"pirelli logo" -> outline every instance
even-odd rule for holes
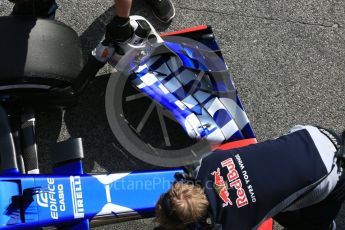
[[[72,201],[74,217],[75,219],[84,218],[84,213],[83,196],[82,191],[81,180],[80,176],[70,176],[70,183],[71,189]]]

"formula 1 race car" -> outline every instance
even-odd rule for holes
[[[78,138],[56,143],[52,149],[51,156],[54,166],[52,174],[39,174],[39,169],[35,133],[35,120],[34,111],[46,107],[65,107],[75,105],[77,98],[83,87],[97,72],[82,63],[82,55],[77,34],[69,27],[57,21],[22,17],[0,17],[0,31],[5,31],[6,35],[0,38],[1,49],[0,62],[0,151],[1,162],[0,188],[0,229],[37,229],[43,227],[54,227],[64,229],[84,229],[113,222],[154,216],[154,206],[160,195],[168,190],[175,179],[174,174],[185,172],[182,167],[198,160],[202,154],[213,149],[229,149],[256,143],[256,139],[212,31],[210,26],[202,26],[165,34],[158,48],[141,56],[134,50],[135,60],[129,51],[126,68],[111,75],[106,91],[106,110],[110,127],[121,145],[131,154],[142,160],[155,165],[176,167],[156,170],[94,175],[85,173],[82,166],[83,152],[82,140]],[[272,220],[267,220],[260,229],[272,229]],[[151,117],[153,110],[158,113]],[[133,60],[134,67],[129,67]],[[129,189],[135,185],[135,189]]]

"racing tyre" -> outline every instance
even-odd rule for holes
[[[21,98],[27,97],[33,93],[40,92],[40,96],[50,93],[51,89],[62,89],[71,85],[80,72],[83,66],[81,49],[79,39],[77,33],[72,29],[66,25],[55,20],[37,19],[25,16],[6,16],[0,18],[0,30],[3,34],[0,37],[0,46],[1,50],[0,59],[0,93],[4,96],[4,92],[13,91],[24,93]]]

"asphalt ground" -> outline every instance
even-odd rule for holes
[[[212,26],[249,117],[260,141],[275,137],[283,133],[295,124],[318,124],[325,127],[330,127],[339,132],[344,129],[345,113],[345,82],[344,78],[345,64],[343,57],[345,53],[345,2],[341,0],[312,0],[304,1],[292,0],[288,1],[276,0],[267,1],[219,0],[173,0],[176,8],[176,17],[170,25],[162,24],[155,19],[145,2],[138,0],[134,1],[133,14],[138,14],[149,18],[159,31],[172,31],[201,24],[208,24]],[[48,147],[50,143],[70,137],[83,137],[86,157],[85,164],[85,172],[99,172],[108,171],[112,172],[154,168],[124,153],[115,140],[107,123],[104,106],[104,92],[107,81],[107,68],[99,72],[100,78],[90,85],[82,96],[79,105],[62,113],[50,111],[38,113],[37,118],[40,159],[45,171],[49,171]],[[104,26],[112,16],[112,1],[98,0],[64,0],[58,2],[60,7],[57,13],[57,19],[72,27],[80,36],[85,54],[97,44],[104,32]],[[153,229],[152,219],[110,225],[99,229]],[[7,15],[11,10],[12,5],[7,1],[0,1],[0,15]],[[345,210],[344,206],[337,219],[338,229],[345,229]],[[274,229],[280,229],[277,225]]]

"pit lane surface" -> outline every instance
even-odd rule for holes
[[[247,113],[260,141],[275,137],[283,133],[296,123],[317,124],[334,129],[339,132],[344,129],[345,113],[345,82],[344,78],[345,64],[344,60],[345,48],[345,2],[341,0],[319,1],[315,0],[305,1],[292,0],[288,1],[274,0],[270,1],[212,0],[173,0],[176,8],[176,17],[170,25],[161,24],[152,16],[151,11],[143,1],[134,1],[133,13],[148,17],[159,31],[171,31],[201,24],[209,24],[213,26],[215,33],[246,109]],[[62,113],[52,112],[40,112],[37,116],[37,130],[41,164],[47,172],[49,166],[48,147],[51,142],[72,137],[83,137],[86,157],[85,168],[86,172],[123,171],[153,168],[153,167],[125,154],[114,138],[107,123],[104,106],[104,90],[106,86],[108,69],[104,69],[99,73],[100,78],[88,87],[82,96],[79,105]],[[58,1],[60,7],[57,13],[57,19],[67,24],[77,31],[81,39],[85,53],[89,52],[97,43],[104,33],[104,26],[109,20],[113,13],[111,0],[87,0],[83,1],[71,0]],[[152,219],[109,225],[99,229],[153,229]],[[6,15],[11,11],[12,5],[6,1],[0,1],[0,15]],[[338,229],[345,229],[345,212],[344,208],[337,219]],[[277,225],[274,229],[281,229]]]

